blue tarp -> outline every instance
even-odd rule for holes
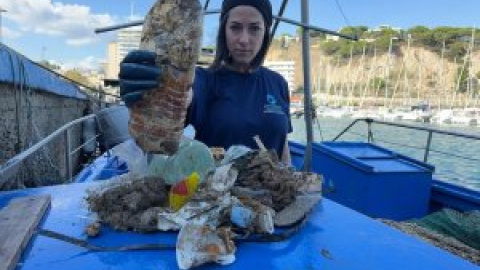
[[[86,95],[80,91],[78,86],[50,71],[39,66],[30,60],[4,45],[0,44],[0,82],[3,82],[13,84],[22,84],[26,87],[40,90],[63,96],[81,99],[87,99]]]

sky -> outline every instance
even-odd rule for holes
[[[115,41],[115,32],[95,34],[94,29],[143,19],[155,0],[32,0],[0,0],[0,8],[6,10],[1,15],[1,38],[3,43],[35,61],[46,60],[66,68],[99,69],[99,63],[106,60],[108,42]],[[480,0],[309,0],[309,10],[310,23],[315,26],[336,31],[342,27],[364,25],[373,28],[379,25],[387,25],[406,29],[418,25],[423,25],[431,28],[439,26],[470,27],[480,27]],[[214,44],[218,25],[218,14],[205,17],[204,30],[204,45]],[[289,0],[283,16],[300,22],[301,0]],[[276,34],[295,33],[296,27],[281,23]],[[222,0],[210,0],[209,9],[219,9]],[[274,13],[278,13],[282,0],[271,0]],[[206,0],[201,0],[203,5]]]

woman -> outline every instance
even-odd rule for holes
[[[196,128],[196,139],[212,147],[222,147],[226,149],[233,145],[243,145],[253,148],[258,148],[253,138],[257,134],[268,149],[274,149],[285,163],[290,164],[287,134],[292,131],[290,120],[288,86],[284,78],[277,73],[261,66],[270,43],[269,32],[272,22],[272,8],[269,0],[225,0],[222,5],[217,43],[216,58],[209,69],[197,68],[193,88],[193,96],[186,121]],[[156,85],[156,79],[161,70],[147,63],[153,63],[154,54],[143,51],[136,51],[127,55],[121,65],[120,80],[121,95],[127,106],[141,98],[143,92]]]

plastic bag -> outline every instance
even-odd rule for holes
[[[237,178],[238,174],[238,170],[232,166],[233,164],[231,163],[217,168],[213,173],[208,175],[206,179],[206,186],[208,190],[214,191],[223,194],[230,191],[234,184]]]
[[[117,145],[111,149],[112,154],[118,156],[122,160],[126,162],[130,175],[134,175],[136,177],[142,177],[148,175],[148,171],[147,158],[145,154],[135,142],[133,139],[129,139],[129,140]]]
[[[229,147],[226,153],[224,158],[221,162],[221,165],[224,165],[233,162],[233,160],[234,160],[246,154],[251,151],[253,150],[251,148],[241,145],[234,145],[230,147]]]
[[[218,226],[220,223],[220,218],[221,214],[225,209],[230,207],[232,204],[237,203],[237,199],[234,197],[225,195],[217,198],[212,201],[204,201],[190,200],[176,212],[163,212],[159,213],[158,218],[157,228],[162,231],[178,230],[187,224]]]
[[[187,176],[194,172],[197,172],[199,176],[199,182],[203,182],[207,173],[215,167],[214,159],[207,146],[199,141],[183,138],[180,143],[179,149],[176,154],[171,156],[161,155],[154,155],[148,166],[150,175],[158,175],[165,179],[166,183],[172,185],[177,183]]]

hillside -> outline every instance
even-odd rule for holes
[[[477,94],[480,87],[477,82],[480,77],[480,51],[474,51],[470,61],[465,61],[468,57],[463,57],[458,60],[444,57],[439,53],[420,47],[409,46],[403,42],[391,54],[383,52],[376,55],[363,56],[362,54],[351,57],[341,57],[337,55],[327,55],[321,48],[322,41],[311,39],[311,58],[312,92],[318,97],[319,93],[330,94],[327,97],[323,96],[323,103],[327,99],[329,103],[336,102],[364,105],[410,105],[420,102],[427,102],[434,106],[477,106]],[[301,42],[292,38],[286,47],[282,39],[275,39],[272,44],[267,57],[267,61],[290,60],[295,61],[295,85],[303,89],[303,79],[301,55]]]

